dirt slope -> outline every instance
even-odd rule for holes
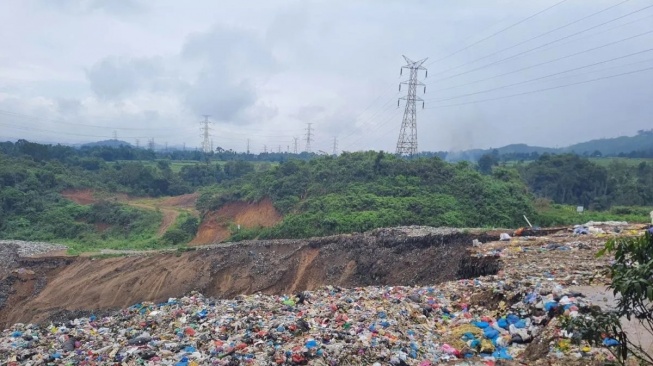
[[[423,229],[416,236],[410,233],[416,229],[383,229],[364,234],[346,235],[306,240],[253,241],[235,244],[226,244],[184,253],[169,253],[98,260],[89,258],[52,258],[22,259],[19,264],[23,269],[35,273],[27,277],[14,274],[0,281],[0,326],[16,322],[40,322],[62,312],[88,311],[119,308],[143,301],[161,301],[197,290],[209,296],[229,297],[244,293],[291,293],[328,284],[338,286],[430,284],[478,273],[496,272],[499,268],[496,261],[479,262],[468,255],[466,249],[477,236],[455,232],[445,232]]]
[[[267,198],[255,203],[235,202],[229,203],[223,206],[220,210],[208,213],[203,219],[195,239],[189,244],[194,245],[199,245],[223,242],[229,238],[231,234],[229,229],[229,225],[241,225],[241,228],[269,227],[273,226],[281,221],[282,217],[273,205],[271,200]]]

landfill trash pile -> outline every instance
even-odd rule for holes
[[[495,311],[471,302],[474,293],[490,290],[492,286],[478,280],[463,280],[436,287],[374,287],[347,289],[329,287],[291,297],[260,295],[241,296],[234,300],[212,300],[195,293],[179,299],[172,298],[161,304],[141,303],[108,317],[91,316],[66,323],[40,326],[17,324],[3,333],[0,342],[0,356],[9,363],[97,364],[135,361],[183,366],[204,364],[223,365],[311,364],[316,365],[362,364],[425,365],[464,358],[470,361],[493,360],[511,360],[519,356],[548,321],[553,309],[560,307],[571,315],[588,306],[582,298],[564,294],[564,290],[545,283],[514,304],[499,304]],[[605,356],[602,350],[583,351],[588,356]]]
[[[185,366],[200,365],[433,365],[447,362],[471,365],[518,364],[586,364],[611,360],[609,350],[576,342],[560,326],[560,317],[582,315],[592,304],[587,298],[568,289],[572,285],[605,284],[608,280],[605,273],[610,259],[594,257],[608,236],[616,234],[608,229],[605,233],[577,235],[564,232],[543,237],[512,237],[507,241],[480,243],[468,249],[477,257],[493,256],[501,259],[504,268],[495,275],[447,282],[432,286],[375,286],[348,288],[329,286],[289,295],[240,295],[233,299],[211,299],[196,292],[160,303],[142,302],[112,314],[98,314],[67,321],[39,324],[15,324],[0,335],[0,362],[15,364],[155,364]],[[618,235],[636,235],[642,232],[625,228]],[[615,341],[606,334],[605,344],[610,346]]]
[[[66,250],[68,248],[66,246],[57,244],[42,242],[36,242],[17,240],[0,240],[0,247],[17,247],[17,251],[19,256],[24,257],[34,256],[51,252],[56,251]]]

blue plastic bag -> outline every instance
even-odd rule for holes
[[[493,328],[489,328],[489,327],[484,329],[484,336],[489,339],[494,339],[498,337],[499,335],[499,331]]]
[[[501,348],[493,353],[492,356],[497,359],[513,360],[511,359],[513,359],[511,355],[509,354],[505,348]]]
[[[517,323],[520,319],[519,317],[513,314],[510,314],[506,316],[506,320],[509,324],[513,324]]]

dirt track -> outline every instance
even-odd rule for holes
[[[163,217],[157,233],[160,238],[176,221],[181,212],[186,212],[195,216],[200,216],[195,207],[195,203],[198,197],[197,193],[188,194],[160,199],[148,198],[138,198],[130,197],[124,194],[113,194],[107,197],[97,197],[103,195],[88,189],[84,190],[68,190],[61,192],[62,196],[80,205],[88,205],[99,202],[102,199],[106,199],[124,203],[133,207],[148,210],[160,210]],[[96,227],[99,232],[106,231],[107,227],[97,223]]]
[[[328,284],[339,286],[432,284],[465,276],[491,273],[498,271],[498,262],[471,258],[465,249],[470,246],[474,238],[485,240],[488,236],[421,228],[407,229],[381,229],[365,234],[346,235],[306,240],[255,241],[217,246],[184,253],[166,253],[106,259],[78,258],[22,258],[13,265],[22,268],[21,273],[16,272],[0,282],[0,326],[17,322],[39,322],[62,312],[103,310],[123,307],[142,301],[160,301],[196,290],[210,296],[229,297],[244,293],[291,293]]]

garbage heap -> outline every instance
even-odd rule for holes
[[[592,305],[585,297],[568,286],[606,283],[604,274],[608,259],[598,259],[594,256],[605,240],[605,233],[577,235],[562,233],[540,238],[520,237],[501,242],[481,243],[473,248],[477,256],[499,256],[504,264],[503,270],[494,275],[442,283],[436,286],[375,286],[355,288],[323,287],[317,290],[282,296],[256,294],[239,296],[234,299],[212,299],[195,292],[160,303],[140,303],[107,316],[91,316],[68,321],[43,324],[16,324],[0,334],[0,362],[10,364],[27,364],[95,365],[99,364],[146,365],[415,365],[424,366],[445,363],[476,365],[512,364],[591,364],[612,359],[606,347],[595,348],[576,340],[559,326],[561,317],[575,317],[587,312]],[[606,335],[606,346],[614,345],[613,340]]]

